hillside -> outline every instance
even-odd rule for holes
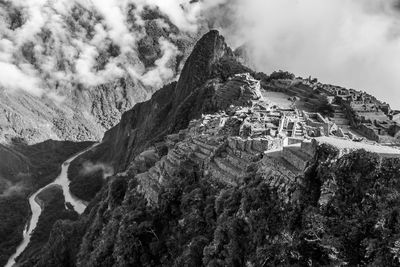
[[[18,245],[22,240],[22,233],[31,214],[28,199],[31,194],[43,186],[47,185],[56,178],[60,170],[60,165],[69,157],[77,152],[82,150],[93,144],[90,142],[81,142],[53,141],[49,140],[35,145],[18,144],[4,146],[0,145],[0,230],[0,265],[5,264]],[[52,223],[44,230],[49,234]],[[47,239],[46,234],[44,239],[39,238],[40,242],[46,242]]]
[[[121,121],[106,133],[101,144],[97,148],[74,161],[73,178],[86,160],[113,166],[116,173],[109,177],[77,221],[56,221],[47,243],[37,255],[18,259],[21,266],[297,266],[365,265],[372,266],[397,266],[399,262],[399,190],[400,150],[360,138],[351,127],[344,129],[334,122],[334,105],[340,105],[340,100],[334,97],[335,102],[329,102],[331,95],[321,89],[312,90],[313,82],[298,78],[295,82],[281,73],[269,76],[255,72],[242,65],[217,31],[210,31],[199,40],[186,62],[178,81],[165,86],[154,94],[150,100],[136,105],[122,116]],[[301,109],[303,96],[309,93],[322,106]],[[324,115],[315,108],[329,111]]]
[[[59,2],[45,1],[36,5],[22,2],[1,1],[0,12],[3,22],[0,28],[2,36],[0,69],[9,76],[2,76],[0,87],[0,128],[0,141],[3,143],[18,139],[30,144],[49,140],[93,141],[102,139],[104,131],[109,129],[119,121],[122,114],[138,103],[147,100],[163,84],[175,80],[199,32],[204,31],[201,25],[198,31],[182,31],[160,10],[155,6],[130,4],[123,7],[125,21],[123,27],[110,19],[111,14],[99,7],[97,2],[87,2],[83,3],[63,1]],[[35,8],[41,11],[35,13]]]

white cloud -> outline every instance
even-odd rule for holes
[[[13,42],[7,39],[0,39],[0,61],[8,62],[12,60],[12,55],[14,47],[13,46]]]
[[[114,174],[114,171],[113,167],[107,164],[99,163],[93,163],[89,161],[87,161],[83,163],[82,170],[80,171],[81,175],[86,175],[91,174],[98,171],[102,170],[103,172],[103,177],[104,179]]]
[[[44,91],[40,87],[40,80],[35,77],[25,73],[15,65],[10,63],[0,61],[0,85],[9,91],[18,89],[23,90],[36,96],[41,96]]]
[[[135,41],[134,34],[130,33],[127,27],[126,18],[126,9],[127,1],[113,0],[93,0],[92,3],[98,10],[103,17],[104,15],[106,25],[111,29],[108,32],[109,36],[114,42],[120,46],[122,51],[130,51],[132,46]]]
[[[48,92],[46,96],[50,99],[59,104],[60,104],[66,100],[66,97],[58,94],[56,92],[52,91],[50,92]]]
[[[123,74],[123,70],[117,66],[115,62],[110,62],[105,66],[104,70],[96,72],[93,69],[96,62],[95,58],[99,55],[96,47],[92,46],[82,43],[80,45],[82,52],[80,56],[76,62],[76,70],[77,80],[84,84],[88,86],[95,86],[106,82],[122,76]]]
[[[33,40],[35,34],[38,33],[45,23],[46,19],[46,14],[43,7],[47,0],[31,0],[27,1],[21,0],[16,0],[14,3],[17,5],[22,7],[26,9],[27,20],[25,24],[20,28],[15,31],[15,40],[18,45],[21,45],[25,41],[29,40]]]
[[[165,14],[167,15],[172,22],[174,24],[182,30],[191,31],[196,31],[198,26],[197,24],[198,8],[198,4],[190,5],[188,0],[145,0],[144,2],[149,5],[156,6]]]
[[[396,56],[400,55],[399,21],[399,14],[395,14],[392,6],[393,0],[355,0],[351,1],[343,0],[250,0],[248,1],[235,1],[228,4],[235,5],[236,14],[231,15],[236,23],[227,29],[223,29],[231,43],[237,46],[247,41],[256,67],[261,71],[270,72],[280,69],[292,71],[296,74],[307,77],[311,75],[318,78],[322,81],[367,91],[388,102],[396,108],[400,108],[400,62]]]
[[[171,64],[179,53],[174,45],[164,39],[160,40],[162,52],[162,57],[157,60],[153,69],[147,69],[139,62],[135,44],[143,35],[144,22],[139,16],[145,5],[159,8],[180,30],[195,34],[200,28],[200,22],[207,18],[218,19],[224,35],[234,47],[248,41],[257,69],[268,73],[278,69],[288,70],[300,75],[317,77],[322,81],[368,91],[396,107],[400,108],[400,61],[395,59],[400,53],[400,13],[393,9],[394,0],[218,0],[205,0],[190,4],[190,0],[28,0],[13,0],[12,4],[21,8],[26,23],[14,31],[0,24],[0,85],[9,89],[21,89],[36,95],[49,94],[56,83],[64,85],[82,81],[87,86],[97,85],[127,75],[155,89],[175,78],[176,74]],[[77,3],[91,11],[87,13],[83,12],[82,18],[89,19],[90,15],[101,18],[86,21],[94,27],[94,37],[91,39],[86,36],[86,29],[75,23],[76,31],[71,34],[66,20],[72,8]],[[105,49],[110,39],[120,47],[121,54],[115,58],[111,58],[102,71],[94,70],[96,57]],[[35,54],[38,58],[35,66],[27,65],[20,52],[20,46],[28,41],[33,41],[35,45]],[[128,6],[133,3],[137,8],[133,13],[138,29],[133,30],[127,22]],[[52,31],[52,40],[43,43],[37,35],[44,27]],[[169,27],[163,20],[157,20],[158,26]],[[65,65],[65,69],[56,70],[60,62]],[[222,4],[226,5],[219,9]]]
[[[196,32],[199,28],[199,22],[207,9],[214,7],[224,0],[207,0],[191,4],[189,0],[46,0],[14,0],[9,2],[22,12],[23,24],[14,30],[7,28],[8,24],[3,22],[0,26],[0,60],[1,64],[0,85],[10,90],[20,89],[38,96],[43,94],[59,102],[61,98],[53,91],[66,89],[73,90],[72,86],[78,82],[88,86],[94,86],[112,81],[120,77],[129,76],[151,87],[151,92],[177,77],[174,63],[179,52],[176,47],[165,39],[160,39],[161,57],[155,63],[155,68],[146,69],[139,59],[136,48],[136,42],[145,35],[145,23],[140,14],[145,6],[157,7],[164,14],[181,30],[191,34]],[[105,54],[111,41],[119,47],[119,55],[106,59],[104,69],[96,71],[97,57]],[[155,22],[161,28],[168,29],[169,25],[161,18]],[[134,17],[135,25],[128,24],[128,14]],[[22,47],[30,48],[29,42],[33,43],[33,51],[26,50],[22,54]],[[31,52],[34,56],[33,65],[28,64]],[[132,3],[136,6],[136,10],[128,10]],[[6,16],[8,10],[0,10],[0,14]],[[72,16],[72,9],[76,14]]]
[[[174,45],[163,38],[160,38],[159,41],[161,48],[162,53],[162,57],[156,60],[155,63],[156,67],[152,69],[146,73],[140,78],[142,82],[146,85],[151,86],[155,88],[159,88],[163,85],[165,81],[168,81],[174,78],[174,72],[171,68],[171,61],[173,61],[179,53],[178,49]]]
[[[9,181],[5,180],[6,185],[8,186],[4,191],[3,193],[0,193],[0,197],[5,197],[14,196],[19,194],[23,194],[26,189],[21,183],[19,183],[12,185]],[[2,179],[1,177],[0,179]]]
[[[94,26],[95,32],[95,34],[91,41],[90,41],[92,45],[94,45],[98,47],[102,45],[107,37],[108,36],[107,33],[104,28],[102,24],[99,23]]]
[[[154,7],[156,7],[170,19],[172,23],[178,27],[181,31],[196,32],[199,30],[200,22],[204,17],[205,13],[209,12],[211,8],[212,9],[217,7],[221,4],[226,2],[226,0],[204,0],[197,2],[190,3],[190,0],[134,0],[135,3],[141,5],[148,5]]]

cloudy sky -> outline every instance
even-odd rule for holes
[[[234,18],[225,26],[225,31],[229,41],[237,46],[247,40],[255,64],[258,69],[268,73],[278,69],[288,70],[304,77],[313,76],[324,82],[340,85],[366,91],[389,103],[400,110],[400,13],[397,9],[400,5],[400,1],[384,0],[257,0],[241,1],[231,1],[231,13]]]
[[[180,31],[194,34],[202,29],[199,25],[205,21],[222,32],[231,46],[236,47],[246,43],[249,48],[253,65],[260,71],[268,73],[278,69],[287,70],[304,77],[313,76],[324,82],[340,85],[366,91],[389,103],[400,110],[400,22],[399,1],[390,0],[205,0],[201,2],[186,0],[28,0],[10,0],[0,8],[0,85],[9,89],[16,88],[25,90],[36,95],[45,94],[57,98],[51,88],[75,81],[89,85],[99,84],[127,74],[150,86],[159,87],[164,83],[175,78],[174,73],[169,67],[169,62],[177,57],[180,52],[172,43],[164,39],[159,40],[162,53],[152,69],[145,69],[139,62],[134,44],[145,34],[139,30],[132,30],[129,17],[134,17],[136,25],[140,25],[141,21],[139,13],[146,6],[158,7]],[[75,32],[71,33],[67,27],[72,8],[77,2],[86,9],[94,12],[79,14],[80,18],[93,26],[91,38],[87,38],[87,30],[75,24]],[[120,46],[120,55],[109,61],[103,69],[95,70],[95,60],[110,41]],[[22,27],[10,29],[9,21],[3,21],[4,13],[9,13],[14,9],[6,9],[8,4],[22,11]],[[44,27],[56,33],[57,37],[52,45],[53,54],[42,53],[48,48],[48,44],[37,41],[37,36]],[[34,64],[22,58],[21,52],[29,41],[35,43],[31,50],[38,55],[44,55]],[[63,60],[72,63],[60,71],[54,72],[55,67],[60,61],[60,54]],[[134,12],[130,12],[133,3],[136,8]],[[164,21],[159,21],[160,25],[166,25]]]

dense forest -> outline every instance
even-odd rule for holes
[[[22,233],[26,223],[29,219],[30,213],[30,209],[28,201],[28,197],[39,188],[53,181],[57,176],[61,170],[60,165],[69,157],[92,144],[92,142],[83,142],[79,143],[64,141],[46,141],[35,145],[17,144],[11,146],[10,151],[18,155],[22,155],[22,160],[18,157],[13,157],[8,154],[3,154],[0,163],[0,178],[7,178],[11,183],[10,189],[4,191],[0,196],[0,264],[1,266],[7,262],[9,256],[13,254],[16,248],[22,241]],[[40,242],[45,242],[53,224],[48,224],[44,231],[48,233],[43,236]],[[59,213],[53,215],[53,222],[58,219],[63,217],[56,217]],[[9,172],[10,169],[15,171]]]
[[[30,266],[36,262],[40,266],[139,266],[331,266],[347,265],[352,266],[398,266],[400,258],[400,202],[399,187],[400,163],[398,159],[381,159],[377,155],[361,151],[345,155],[336,162],[328,160],[338,154],[334,149],[323,147],[303,178],[305,182],[297,189],[298,199],[292,203],[284,203],[276,192],[254,170],[239,187],[222,186],[202,175],[197,165],[189,160],[181,166],[179,174],[171,178],[169,185],[162,189],[157,206],[149,206],[141,193],[136,190],[137,182],[133,175],[110,178],[110,184],[102,190],[91,205],[91,212],[75,223],[59,223],[50,237],[52,247],[48,246],[44,251],[45,255],[24,266]]]

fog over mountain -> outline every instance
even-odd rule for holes
[[[400,49],[398,1],[390,0],[319,1],[315,0],[255,0],[247,1],[231,0],[205,1],[173,0],[77,1],[62,0],[56,1],[41,0],[27,1],[10,1],[2,1],[1,7],[3,22],[0,26],[0,77],[1,85],[9,89],[24,89],[38,96],[44,93],[57,100],[62,100],[63,92],[54,93],[51,89],[68,86],[72,83],[82,83],[86,85],[97,85],[127,74],[149,86],[159,88],[162,84],[175,78],[175,73],[169,66],[180,54],[176,46],[164,38],[160,38],[160,56],[150,70],[146,68],[138,61],[137,43],[146,33],[138,27],[144,23],[139,13],[147,6],[157,7],[179,30],[195,34],[200,30],[201,21],[222,31],[231,45],[235,47],[247,44],[248,56],[254,67],[267,73],[277,69],[288,70],[303,76],[315,76],[323,81],[365,90],[389,102],[395,97],[400,98],[400,62],[393,57]],[[47,32],[54,33],[52,42],[46,43],[36,37]],[[98,58],[104,56],[105,51],[111,51],[112,56],[99,67]],[[159,18],[158,23],[163,27],[169,27],[165,20]],[[46,53],[49,45],[58,52]],[[71,13],[77,19],[74,23],[70,18]],[[57,64],[65,65],[62,69]],[[89,29],[84,24],[90,24]]]
[[[158,89],[177,78],[185,60],[193,45],[200,35],[208,31],[208,25],[203,15],[219,3],[210,1],[199,2],[177,1],[58,1],[37,0],[33,1],[0,1],[0,109],[5,110],[0,115],[0,140],[8,142],[17,136],[25,142],[34,143],[49,139],[70,140],[99,140],[105,131],[117,123],[122,113],[129,109],[136,103],[145,101]]]
[[[2,21],[0,25],[0,84],[8,90],[21,89],[38,96],[45,94],[57,100],[63,100],[63,90],[72,89],[74,85],[95,86],[127,75],[142,82],[147,86],[158,88],[175,78],[174,61],[183,54],[171,40],[178,39],[177,30],[191,34],[199,32],[201,13],[217,4],[210,1],[190,4],[186,1],[156,1],[152,0],[118,1],[72,1],[68,0],[54,1],[43,0],[25,1],[0,1],[0,9]],[[150,10],[159,10],[162,15],[156,21],[155,27],[163,29],[170,34],[170,40],[161,36],[159,40],[159,54],[150,69],[143,65],[139,58],[141,46],[137,43],[146,36],[145,25],[146,17],[154,17]],[[175,31],[169,27],[178,27]]]
[[[395,57],[400,51],[400,15],[398,11],[399,1],[391,0],[330,0],[326,1],[310,0],[253,0],[249,1],[227,1],[232,18],[228,23],[222,24],[225,28],[224,33],[230,43],[237,47],[245,41],[249,48],[249,56],[253,61],[253,65],[258,69],[268,73],[278,69],[288,70],[298,75],[306,77],[310,75],[328,83],[332,83],[367,91],[388,102],[396,108],[400,108],[400,104],[393,100],[400,99],[400,63]]]

